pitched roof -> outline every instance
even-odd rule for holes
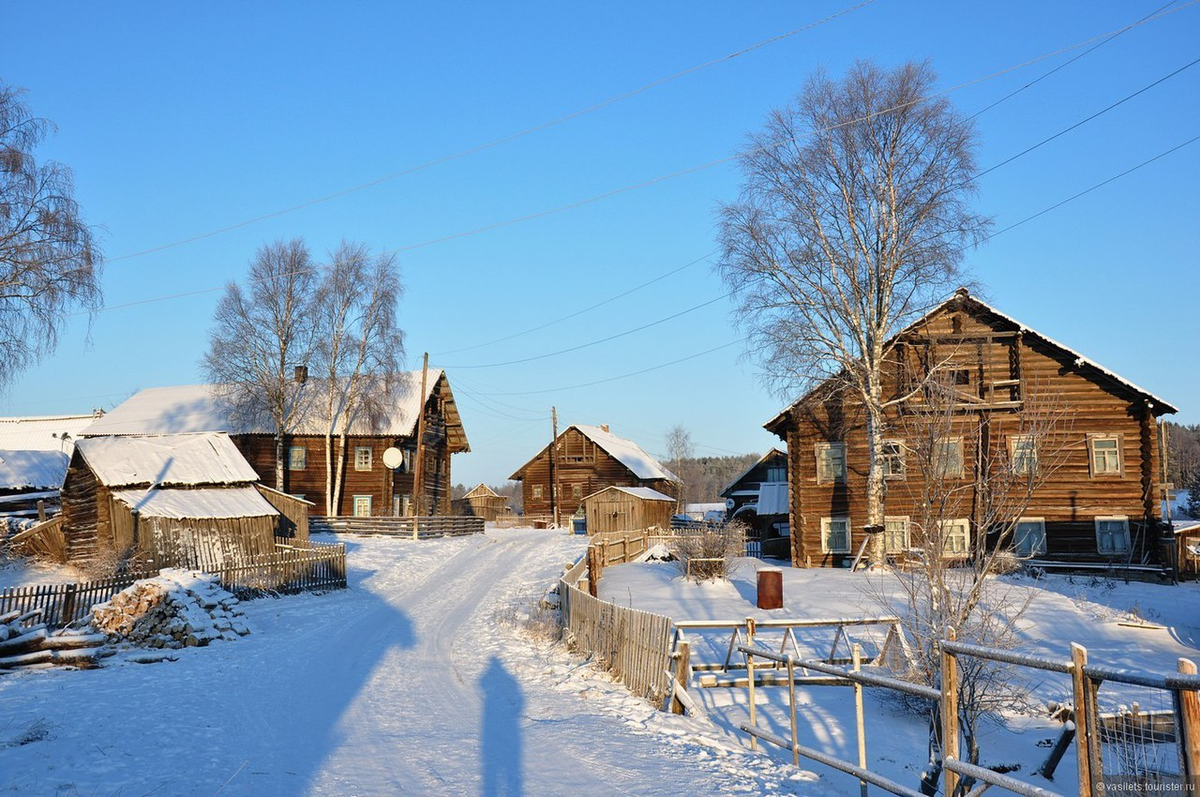
[[[147,489],[139,488],[114,490],[112,496],[121,501],[144,517],[157,517],[175,519],[260,517],[276,516],[280,513],[253,487],[174,489]]]
[[[637,478],[647,480],[665,480],[678,483],[678,477],[662,465],[652,456],[633,441],[614,435],[602,427],[576,424],[562,431],[556,441],[573,429],[582,434],[627,468]],[[529,465],[548,450],[550,446],[546,446],[508,478],[515,480],[523,480],[523,472]]]
[[[753,470],[766,462],[773,457],[778,456],[783,457],[786,464],[786,453],[778,448],[772,448],[758,460],[744,470],[727,484],[718,494],[724,497],[730,497],[726,495]]]
[[[110,487],[128,487],[142,485],[179,486],[226,485],[247,485],[258,481],[258,476],[225,433],[200,433],[161,435],[92,437],[77,441],[76,450],[103,485]]]
[[[85,436],[164,434],[204,432],[226,432],[232,434],[274,434],[269,423],[235,419],[223,399],[220,385],[200,384],[144,389],[84,429]],[[353,417],[349,428],[352,435],[413,436],[422,407],[442,382],[441,390],[446,399],[447,429],[452,451],[469,451],[469,446],[445,374],[439,369],[430,369],[424,396],[420,396],[422,371],[403,372],[395,375],[392,404],[376,425],[364,417]],[[325,433],[324,382],[312,378],[304,388],[295,434],[321,435]]]
[[[491,488],[484,484],[481,483],[465,494],[463,498],[482,497],[501,497],[496,493]]]
[[[82,431],[96,420],[96,416],[91,413],[83,415],[39,416],[17,417],[0,417],[0,449],[13,451],[20,450],[61,451],[69,456],[73,449],[73,439],[81,435]]]
[[[677,499],[647,487],[609,486],[587,496],[582,500],[585,500],[610,490],[619,491],[644,500],[663,501],[674,503]]]
[[[1075,367],[1086,376],[1088,372],[1152,402],[1155,406],[1154,416],[1179,412],[1176,407],[1150,392],[1050,337],[1030,327],[970,294],[966,289],[961,288],[950,297],[891,337],[889,344],[914,330],[936,315],[950,309],[961,309],[979,311],[989,314],[1026,335],[1037,339],[1073,361]],[[817,389],[814,388],[784,408],[763,426],[768,430],[775,433],[784,423],[790,410],[802,402]]]
[[[56,489],[60,488],[66,473],[69,460],[68,455],[58,450],[49,451],[33,450],[0,450],[0,490]]]

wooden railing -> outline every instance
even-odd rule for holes
[[[485,522],[483,518],[460,516],[397,517],[388,516],[370,517],[337,516],[318,516],[310,518],[309,529],[311,533],[351,533],[371,535],[390,535],[426,538],[480,534],[484,532]]]

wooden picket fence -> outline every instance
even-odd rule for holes
[[[42,612],[39,620],[51,628],[61,628],[83,619],[90,614],[92,606],[105,602],[140,579],[152,577],[154,573],[131,573],[113,577],[85,582],[65,584],[46,584],[7,588],[0,591],[0,615],[15,609],[25,613],[39,607]]]
[[[414,537],[421,539],[451,536],[463,536],[484,533],[485,521],[482,517],[466,516],[395,517],[391,516],[365,517],[341,516],[317,516],[309,519],[309,533],[351,533],[369,535],[386,535]]]

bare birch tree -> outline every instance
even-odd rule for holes
[[[50,122],[33,116],[20,90],[0,83],[0,389],[10,384],[15,375],[54,350],[72,309],[78,307],[93,314],[103,304],[99,282],[103,258],[75,199],[71,170],[52,160],[39,165],[32,152],[54,128]]]
[[[275,487],[285,490],[284,443],[303,413],[304,382],[296,377],[296,366],[307,367],[312,353],[315,330],[313,304],[319,274],[303,239],[292,239],[260,247],[251,262],[244,288],[236,283],[228,284],[215,312],[209,350],[201,365],[208,380],[215,384],[236,428],[269,428],[275,440]]]
[[[341,499],[342,477],[346,467],[347,436],[353,424],[363,425],[374,430],[391,407],[394,381],[403,353],[402,333],[397,325],[397,307],[402,291],[400,276],[394,255],[384,254],[373,257],[365,245],[343,242],[332,254],[317,292],[315,304],[316,327],[315,363],[324,381],[324,414],[326,478],[326,515],[337,515]],[[337,440],[336,464],[334,454],[335,436]]]
[[[690,433],[684,426],[677,424],[669,429],[664,437],[667,449],[668,458],[672,463],[673,472],[680,481],[677,490],[677,512],[686,509],[687,498],[691,493],[690,479],[684,474],[686,464],[694,456],[694,445]]]
[[[821,72],[813,76],[793,103],[772,113],[764,130],[752,136],[741,162],[744,178],[739,200],[721,208],[722,278],[739,295],[738,318],[748,332],[750,350],[760,359],[769,381],[784,395],[821,385],[853,394],[866,410],[868,451],[867,525],[879,532],[884,522],[883,446],[887,409],[905,397],[885,395],[884,378],[892,352],[888,341],[894,333],[929,310],[956,279],[963,255],[989,224],[971,210],[976,141],[973,125],[932,91],[936,76],[927,64],[909,63],[890,71],[868,62],[859,62],[838,82]],[[871,562],[878,565],[883,559],[883,534],[872,535]]]

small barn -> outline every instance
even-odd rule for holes
[[[68,561],[82,565],[99,565],[105,568],[178,566],[213,569],[273,551],[282,516],[257,483],[258,476],[225,433],[86,438],[77,441],[62,488],[63,528]],[[276,502],[290,506],[288,495],[274,494]]]
[[[31,518],[58,511],[59,491],[67,470],[68,456],[61,451],[41,450],[0,450],[0,517]]]
[[[584,498],[582,504],[586,517],[587,530],[589,534],[619,531],[633,531],[657,527],[663,529],[669,528],[676,502],[675,498],[647,487],[609,486]]]
[[[490,488],[481,483],[464,495],[464,500],[471,515],[482,518],[487,521],[494,521],[508,512],[508,502],[506,498],[496,493]]]

